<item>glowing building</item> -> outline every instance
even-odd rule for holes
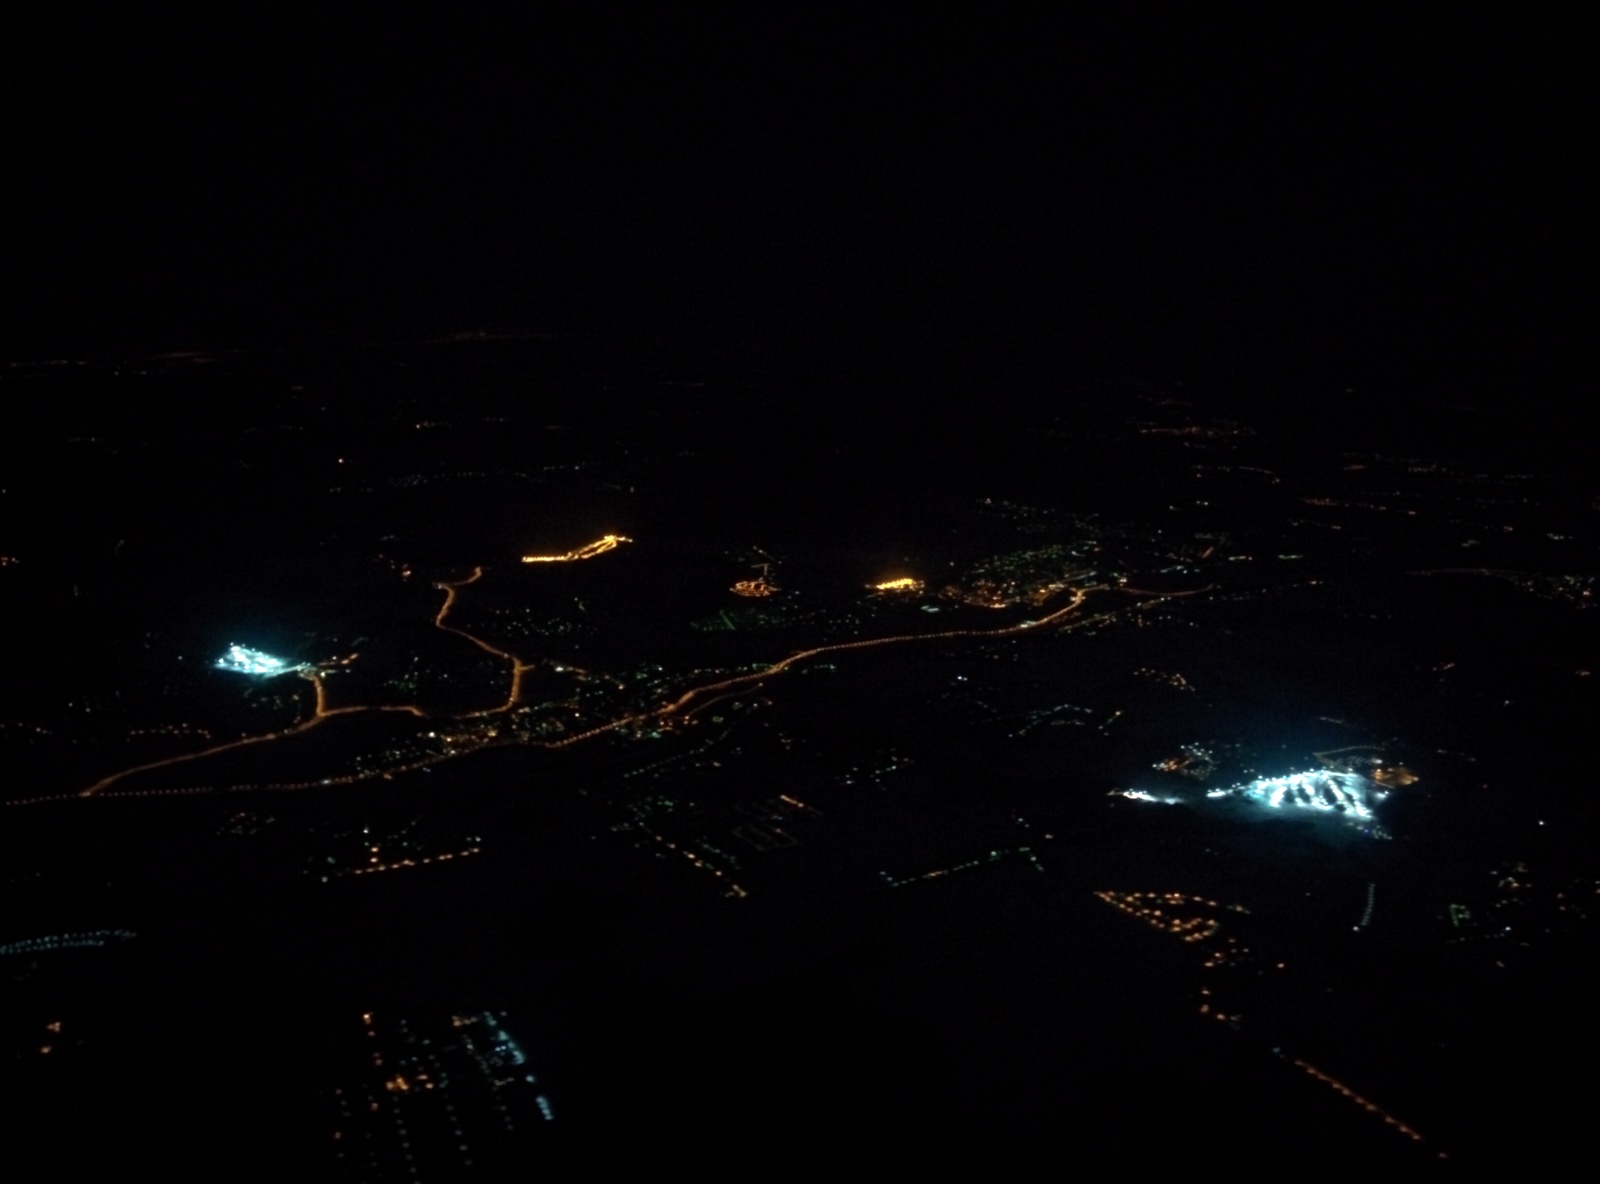
[[[1419,778],[1413,771],[1403,765],[1394,766],[1378,766],[1373,771],[1372,776],[1375,781],[1387,787],[1404,787],[1415,783]]]
[[[261,677],[269,677],[300,671],[306,667],[298,664],[292,665],[284,660],[257,650],[231,643],[225,654],[216,661],[215,666],[220,669]]]

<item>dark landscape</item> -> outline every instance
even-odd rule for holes
[[[1582,136],[1592,59],[1567,25],[1476,9],[1448,29],[1350,18],[1337,29],[1189,19],[1152,30],[980,25],[867,35],[790,25],[529,26],[522,39],[411,29],[380,56],[354,27],[95,25],[30,16],[14,49],[15,161],[0,441],[0,1094],[35,1180],[145,1164],[174,1179],[583,1180],[626,1169],[802,1181],[917,1172],[1106,1178],[1155,1170],[1505,1172],[1579,1151],[1600,964],[1600,869],[1588,766],[1600,693],[1600,502],[1588,419],[1595,307]]]

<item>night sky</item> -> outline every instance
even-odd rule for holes
[[[1582,376],[1594,318],[1590,123],[1594,110],[1590,42],[1560,13],[1463,4],[1449,13],[1130,13],[1111,27],[1074,17],[945,19],[906,12],[869,21],[795,12],[710,19],[683,13],[541,13],[515,21],[441,12],[405,23],[327,16],[293,21],[266,8],[66,17],[47,5],[14,22],[7,40],[6,347],[19,359],[65,350],[174,349],[488,328],[750,343],[807,361],[1132,364],[1172,374],[1278,369],[1332,380],[1401,378],[1480,390],[1570,391]]]

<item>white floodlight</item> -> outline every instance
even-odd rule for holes
[[[271,677],[304,669],[302,665],[294,665],[264,652],[235,644],[230,644],[225,654],[216,661],[215,666],[220,669],[260,677]]]

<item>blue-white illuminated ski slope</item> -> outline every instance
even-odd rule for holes
[[[1254,780],[1247,783],[1206,791],[1205,800],[1220,805],[1227,803],[1245,807],[1264,816],[1275,814],[1341,821],[1365,830],[1375,823],[1374,808],[1386,798],[1386,791],[1369,779],[1355,773],[1318,770]],[[1121,795],[1134,800],[1172,804],[1192,802],[1191,796],[1170,793],[1158,794],[1138,789],[1123,790]]]
[[[231,644],[226,652],[215,664],[217,668],[234,672],[263,677],[271,677],[304,669],[303,665],[292,664],[264,652],[235,644]]]

